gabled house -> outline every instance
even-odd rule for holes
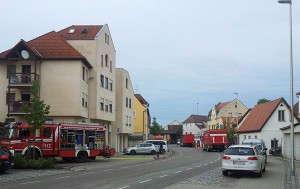
[[[141,142],[148,139],[149,137],[149,129],[151,122],[151,120],[149,108],[149,104],[144,98],[141,94],[134,94],[134,112],[135,110],[134,119],[134,123],[133,134],[129,137],[129,141],[131,145],[136,143]]]
[[[183,120],[183,135],[194,134],[196,140],[197,139],[201,139],[201,137],[203,133],[207,128],[207,125],[208,117],[203,115],[196,115],[192,114],[192,115],[188,117],[184,122]]]
[[[237,99],[232,100],[234,101],[225,102],[221,102],[219,103],[210,110],[208,117],[209,119],[207,123],[208,127],[208,129],[223,129],[226,127],[227,129],[233,127],[233,128],[237,127],[239,119],[248,111],[248,109],[242,102]]]
[[[174,120],[174,121],[168,124],[167,126],[163,127],[163,130],[161,134],[165,136],[165,140],[166,139],[168,143],[172,144],[176,144],[178,140],[179,139],[181,138],[183,125],[182,123],[176,120]]]
[[[249,111],[240,124],[238,130],[237,128],[237,133],[239,137],[239,144],[245,139],[253,139],[257,138],[259,139],[263,139],[268,149],[274,147],[274,145],[278,146],[282,146],[283,135],[279,128],[287,126],[290,122],[289,115],[290,117],[290,108],[284,98],[280,98],[275,100],[256,105],[255,105],[253,109]],[[295,123],[298,123],[298,120],[295,115]]]
[[[133,133],[134,129],[134,94],[132,85],[129,74],[125,69],[121,68],[116,68],[116,117],[115,122],[112,122],[112,133],[116,133],[116,137],[112,136],[111,145],[116,147],[116,151],[118,152],[122,152],[122,150],[126,147],[128,147],[129,136]]]
[[[25,113],[22,108],[22,104],[26,103],[30,103],[31,95],[30,88],[36,79],[40,85],[40,99],[51,106],[50,113],[47,119],[57,122],[73,123],[80,122],[90,122],[99,123],[106,127],[106,141],[110,142],[111,136],[111,124],[115,119],[115,66],[116,58],[115,51],[108,25],[73,25],[58,32],[52,31],[29,41],[22,40],[13,47],[6,51],[0,53],[0,122],[10,122],[17,121],[24,122],[24,117]]]

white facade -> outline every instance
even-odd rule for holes
[[[286,127],[290,123],[289,119],[290,115],[289,112],[290,112],[289,108],[284,104],[286,103],[281,102],[280,104],[275,110],[263,127],[260,132],[251,132],[239,133],[239,143],[241,144],[244,139],[255,138],[263,139],[265,141],[266,147],[269,149],[274,147],[270,145],[273,143],[271,141],[275,138],[278,142],[278,146],[282,146],[283,144],[283,134],[280,129],[281,128]],[[284,114],[285,120],[283,121],[279,121],[278,112],[280,110],[284,110]],[[295,117],[295,123],[297,123],[296,119]]]
[[[112,136],[111,145],[116,147],[116,151],[118,152],[122,152],[122,150],[126,147],[128,147],[129,135],[133,133],[134,125],[134,93],[129,74],[125,69],[121,68],[117,68],[116,71],[116,101],[115,99],[116,105],[116,119],[112,124]]]

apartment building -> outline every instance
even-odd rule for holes
[[[107,141],[110,141],[111,124],[115,119],[115,55],[115,51],[108,25],[85,25],[75,26],[73,25],[58,32],[52,31],[29,41],[22,40],[13,47],[7,47],[11,49],[1,53],[0,54],[0,122],[24,121],[24,112],[21,105],[25,103],[30,103],[31,94],[30,89],[34,80],[38,80],[40,84],[40,98],[51,106],[49,120],[60,122],[96,122],[107,127],[106,132]]]
[[[116,117],[115,122],[112,123],[112,136],[111,145],[116,147],[117,152],[122,152],[123,149],[129,145],[128,140],[129,142],[129,136],[133,133],[134,127],[134,93],[129,73],[125,69],[121,68],[116,68],[116,101],[115,99],[116,105]]]

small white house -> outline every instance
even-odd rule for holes
[[[286,127],[290,122],[290,111],[289,106],[283,97],[278,99],[261,104],[257,105],[245,115],[244,119],[241,122],[237,130],[239,141],[240,144],[244,139],[249,139],[258,138],[264,140],[267,148],[269,149],[274,147],[274,143],[277,146],[282,146],[284,151],[283,143],[284,144],[283,138],[283,134],[280,128]],[[298,120],[295,116],[295,123],[298,123]]]
[[[201,135],[202,137],[203,130],[204,132],[207,128],[207,125],[208,117],[203,115],[194,115],[194,114],[190,116],[183,122],[183,135],[192,134],[194,134],[195,138],[196,139],[200,139]]]

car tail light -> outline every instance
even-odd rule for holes
[[[7,160],[8,158],[8,156],[4,154],[5,155],[2,155],[0,159],[3,160]]]
[[[228,156],[223,156],[223,159],[228,160],[232,159]]]
[[[257,157],[253,156],[255,157],[248,157],[247,160],[258,160]]]

